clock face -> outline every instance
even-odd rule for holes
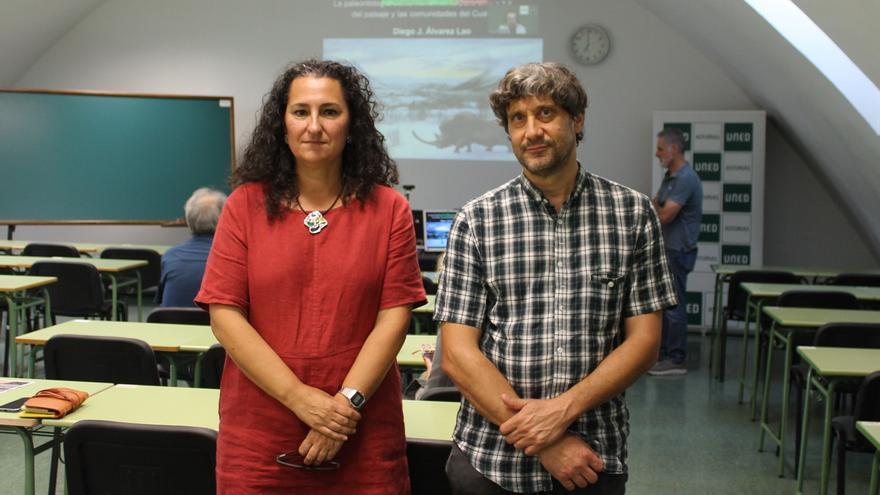
[[[587,25],[578,29],[572,36],[570,40],[570,47],[571,53],[577,62],[586,65],[593,65],[599,63],[608,55],[610,48],[610,37],[605,29],[597,25]]]

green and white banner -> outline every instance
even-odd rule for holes
[[[686,141],[685,157],[700,177],[703,185],[703,215],[701,221],[697,263],[688,280],[687,309],[690,325],[710,326],[713,309],[714,274],[711,268],[712,264],[746,265],[763,265],[763,250],[765,138],[766,113],[761,111],[658,111],[653,113],[652,153],[656,146],[656,134],[666,126],[681,129]],[[662,180],[664,170],[660,167],[656,158],[652,156],[652,197],[656,192]]]

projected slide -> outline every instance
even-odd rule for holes
[[[386,138],[390,154],[395,159],[477,160],[507,161],[515,159],[503,128],[497,124],[488,103],[488,96],[508,69],[521,63],[541,61],[543,56],[543,40],[536,38],[332,38],[324,40],[323,58],[350,62],[359,67],[369,78],[381,106],[384,119],[379,124],[379,128]]]

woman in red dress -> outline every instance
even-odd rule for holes
[[[240,167],[232,174],[235,187],[222,213],[197,302],[210,310],[213,330],[228,355],[221,386],[217,468],[218,493],[302,493],[409,494],[400,381],[395,359],[404,339],[412,308],[426,302],[418,266],[411,212],[405,199],[390,187],[398,178],[396,166],[386,153],[383,136],[375,128],[375,102],[367,79],[351,67],[332,62],[312,60],[293,65],[279,77],[267,98]]]

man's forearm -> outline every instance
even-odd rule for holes
[[[624,329],[626,337],[621,345],[613,351],[599,364],[595,370],[561,396],[572,403],[572,421],[578,416],[606,402],[621,393],[656,363],[660,341],[660,329],[662,322],[662,310],[652,313],[631,317],[626,320]]]
[[[513,416],[514,412],[505,405],[501,398],[502,394],[519,398],[508,381],[480,350],[478,344],[479,329],[463,325],[443,322],[441,333],[443,355],[441,365],[444,371],[452,380],[461,392],[474,406],[481,415],[495,424],[499,425]]]

